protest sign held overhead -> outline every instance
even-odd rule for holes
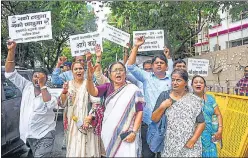
[[[14,41],[17,43],[35,42],[36,41],[47,40],[52,39],[51,14],[50,10],[46,12],[43,12],[27,14],[20,15],[8,16],[9,33],[9,37]]]
[[[115,43],[124,47],[128,48],[127,43],[129,43],[130,39],[130,34],[127,33],[114,27],[110,25],[106,24],[103,30],[102,35],[105,38]]]
[[[77,56],[86,54],[88,51],[93,54],[94,52],[95,54],[95,48],[96,44],[99,44],[101,47],[102,50],[102,39],[99,33],[97,32],[93,32],[91,33],[81,34],[75,35],[68,37],[70,38],[70,42],[71,52],[72,56]]]
[[[159,50],[163,50],[164,44],[164,30],[148,30],[146,31],[134,31],[133,34],[133,41],[136,41],[136,38],[139,37],[144,36],[145,40],[145,43],[139,47],[138,51],[148,51]]]
[[[190,76],[199,75],[204,76],[208,76],[208,70],[209,64],[209,60],[203,59],[197,59],[189,58],[188,61],[188,73]]]

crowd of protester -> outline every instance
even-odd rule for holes
[[[64,143],[67,157],[188,157],[217,157],[216,142],[221,141],[223,126],[222,117],[214,96],[205,93],[207,84],[203,76],[196,75],[190,81],[187,71],[187,66],[185,61],[180,59],[173,62],[167,47],[162,54],[155,55],[152,60],[144,61],[143,68],[139,68],[136,64],[136,58],[139,47],[146,41],[143,37],[136,38],[129,57],[126,49],[124,55],[124,61],[111,63],[108,68],[103,71],[101,64],[102,54],[100,46],[96,45],[95,49],[96,55],[96,62],[93,64],[92,55],[89,51],[85,56],[78,56],[74,57],[73,62],[68,62],[66,57],[59,57],[58,62],[52,74],[52,83],[63,85],[63,90],[60,96],[60,105],[64,108]],[[58,100],[51,94],[46,86],[47,74],[43,68],[35,69],[32,81],[29,81],[19,75],[15,69],[15,53],[16,43],[13,41],[8,41],[8,54],[5,66],[6,71],[5,76],[19,88],[22,92],[22,103],[20,115],[20,131],[21,139],[31,147],[34,157],[47,157],[52,150],[55,136],[54,132],[56,124],[54,120],[55,116],[53,109],[58,103]],[[236,85],[241,86],[247,85],[248,71],[248,65],[245,69],[245,75]],[[217,119],[217,126],[213,126],[213,118]],[[160,133],[161,137],[151,132],[153,131]],[[242,89],[242,93],[247,93],[247,89]],[[161,135],[161,128],[165,129]],[[157,142],[155,138],[159,138]]]

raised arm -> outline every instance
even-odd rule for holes
[[[128,60],[128,54],[129,56],[128,51],[128,50],[130,47],[130,43],[127,43],[128,48],[125,48],[124,46],[123,59],[123,64],[125,65],[126,64]]]
[[[166,72],[169,76],[172,72],[173,70],[173,61],[170,54],[170,50],[168,48],[164,48],[164,54],[166,57],[168,61],[168,70]]]
[[[16,44],[17,46],[16,42],[12,41],[8,41],[7,43],[8,53],[5,64],[5,72],[13,72],[15,69],[15,54]]]
[[[7,47],[8,49],[8,53],[5,64],[5,77],[11,81],[12,83],[16,85],[21,92],[22,92],[25,86],[32,83],[23,77],[19,74],[17,72],[15,69],[15,52],[16,46],[17,44],[13,41],[9,41],[6,43],[8,43]]]
[[[94,75],[96,79],[96,81],[99,85],[102,84],[109,82],[109,79],[105,76],[103,75],[102,70],[101,63],[102,57],[102,53],[100,45],[96,45],[95,49],[96,55],[96,63],[95,65],[97,66],[95,71],[94,74]]]
[[[63,107],[67,106],[67,105],[66,101],[68,96],[67,97],[68,93],[69,83],[67,82],[66,81],[63,85],[63,89],[61,95],[60,94],[62,104],[59,106]]]
[[[46,78],[45,74],[41,73],[39,73],[38,76],[38,80],[41,91],[42,97],[44,102],[49,102],[50,101],[52,97],[50,93],[48,92],[47,88],[42,88],[47,86],[45,86],[46,84]]]
[[[138,38],[137,37],[136,42],[133,47],[128,61],[128,65],[132,65],[136,63],[136,57],[138,52],[138,48],[145,42],[145,40],[143,36]]]
[[[52,73],[52,79],[51,77],[52,84],[59,85],[63,84],[64,80],[60,77],[61,70],[60,72],[60,67],[67,59],[66,57],[62,56],[63,57],[59,57],[58,60],[57,64],[53,72]]]
[[[93,96],[97,96],[98,94],[98,90],[94,85],[93,81],[93,77],[94,71],[95,71],[97,66],[93,67],[92,63],[93,62],[89,61],[87,63],[87,84],[86,82],[87,89],[89,94]]]

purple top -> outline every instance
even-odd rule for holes
[[[97,97],[102,97],[103,95],[105,99],[106,98],[112,93],[115,91],[114,88],[114,86],[110,83],[107,83],[103,84],[95,87],[98,89],[98,93]],[[137,103],[136,104],[136,112],[141,111],[143,111],[143,103],[139,102]]]

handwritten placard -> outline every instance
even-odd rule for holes
[[[95,48],[96,44],[97,44],[101,45],[101,49],[102,49],[102,39],[100,35],[101,34],[97,32],[94,32],[90,33],[74,35],[69,37],[70,41],[71,52],[72,56],[77,56],[86,54],[88,51],[93,54],[95,53]]]
[[[35,42],[36,41],[47,40],[52,39],[52,32],[51,17],[51,13],[52,12],[48,11],[47,12],[43,12],[27,14],[10,16],[8,17],[9,33],[9,37],[17,43]]]
[[[114,27],[110,25],[106,24],[104,28],[103,27],[102,37],[103,37],[115,43],[124,47],[128,48],[127,43],[129,43],[130,39],[130,34],[127,33]]]
[[[133,41],[135,42],[137,37],[139,37],[144,36],[145,38],[145,43],[139,47],[138,51],[148,51],[159,50],[163,50],[164,44],[164,30],[148,30],[146,31],[134,31],[133,34]]]
[[[209,60],[205,59],[197,59],[189,58],[188,61],[188,73],[190,76],[199,75],[204,76],[208,76],[208,70],[209,64]]]

